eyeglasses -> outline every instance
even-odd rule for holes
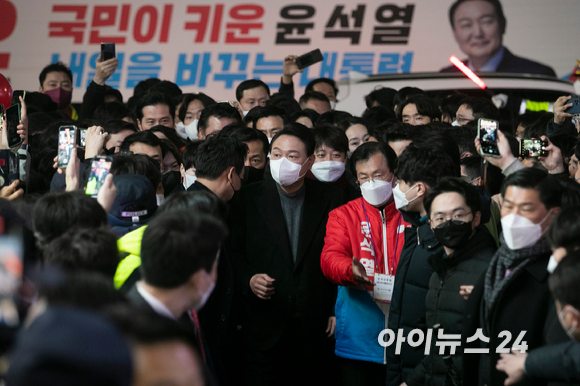
[[[390,181],[388,180],[388,176],[378,175],[377,175],[372,178],[366,177],[359,178],[356,182],[357,185],[360,186],[367,182],[371,181],[375,181],[378,180],[382,181],[390,182],[393,180],[391,179]]]
[[[472,214],[472,212],[466,213],[458,212],[450,216],[450,217],[442,214],[438,214],[435,218],[431,219],[431,224],[435,227],[436,227],[444,223],[449,220],[461,222],[466,222],[468,216]]]

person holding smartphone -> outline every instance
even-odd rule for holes
[[[17,150],[18,158],[19,179],[3,187],[0,191],[0,198],[5,198],[9,200],[13,200],[20,197],[24,194],[24,190],[25,184],[28,180],[30,168],[31,157],[28,151],[29,150],[28,139],[28,121],[26,104],[23,97],[21,96],[18,98],[21,106],[20,115],[20,119],[16,128],[16,131],[22,140],[22,142]],[[10,152],[10,147],[8,139],[8,133],[7,122],[3,115],[0,120],[2,124],[0,128],[0,149],[3,151]]]
[[[297,64],[298,55],[289,55],[284,59],[283,68],[283,74],[280,85],[279,93],[287,96],[293,98],[295,97],[293,78],[293,76],[304,71],[304,69],[300,69]],[[329,78],[318,78],[309,82],[306,87],[305,92],[319,92],[327,96],[330,102],[332,111],[336,107],[337,97],[339,90],[334,80]]]
[[[96,108],[104,102],[105,96],[110,87],[106,85],[106,82],[118,67],[119,61],[116,57],[111,58],[107,60],[103,60],[103,53],[97,57],[95,74],[83,97],[83,102],[80,109],[79,114],[80,119],[88,119],[92,118]]]

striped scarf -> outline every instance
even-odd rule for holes
[[[510,250],[501,234],[500,241],[500,247],[494,255],[487,270],[485,280],[484,297],[486,308],[486,312],[490,312],[495,302],[512,277],[526,266],[530,262],[534,260],[540,256],[550,252],[550,247],[544,237],[531,247],[515,250]],[[507,276],[505,272],[510,271]]]

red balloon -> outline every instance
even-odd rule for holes
[[[0,0],[0,41],[4,40],[10,36],[13,32],[15,28],[17,20],[17,12],[15,7],[11,1],[4,0]]]
[[[0,104],[3,104],[5,109],[9,107],[10,107],[11,104],[13,91],[11,86],[7,79],[1,74],[0,75]]]

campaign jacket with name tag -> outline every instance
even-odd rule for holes
[[[396,210],[394,202],[388,205],[381,211],[371,205],[362,198],[358,198],[332,211],[329,215],[324,247],[321,258],[322,271],[327,279],[339,285],[335,311],[337,322],[335,334],[336,343],[335,354],[340,357],[384,364],[386,359],[384,349],[378,342],[378,336],[385,327],[385,314],[373,299],[368,290],[372,291],[372,287],[366,288],[354,282],[352,267],[353,257],[357,257],[365,267],[370,280],[374,281],[375,259],[372,254],[373,246],[376,254],[376,272],[385,274],[385,250],[390,266],[394,263],[392,274],[395,274],[400,254],[405,243],[404,236],[404,229],[410,226],[402,217],[400,212]]]

